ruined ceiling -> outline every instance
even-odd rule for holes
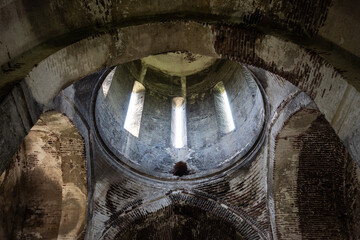
[[[64,114],[73,122],[83,139],[87,164],[87,180],[88,184],[86,229],[80,237],[90,239],[144,239],[144,233],[150,239],[180,239],[185,237],[197,239],[208,231],[215,239],[221,236],[231,239],[331,239],[359,239],[360,125],[360,93],[359,5],[355,0],[286,1],[280,0],[260,1],[256,0],[242,1],[166,1],[43,1],[9,0],[0,2],[0,37],[0,155],[1,191],[5,192],[6,173],[17,171],[12,158],[31,128],[45,111],[52,109]],[[135,130],[128,134],[123,130],[125,118],[132,92],[141,93],[145,100],[141,123],[148,128],[137,135]],[[182,97],[181,101],[174,101],[186,114],[187,133],[182,135],[180,144],[173,142],[171,123],[173,97]],[[224,108],[216,107],[225,88],[234,114],[234,126],[222,123],[231,121],[218,115]],[[205,153],[191,157],[186,151],[177,151],[177,158],[167,158],[164,154],[171,147],[190,149]],[[185,176],[173,175],[172,168],[181,157],[184,162],[190,159]],[[243,148],[248,160],[244,161],[239,157],[223,168],[224,155],[231,153],[239,154]],[[180,55],[189,62],[177,61],[180,71],[171,69],[175,61],[168,56]],[[65,190],[59,187],[57,193],[59,207]],[[31,164],[38,160],[36,153],[33,158],[23,158]],[[132,140],[134,136],[143,140],[143,146]],[[165,161],[155,167],[158,159]],[[159,219],[159,224],[155,226],[154,219]]]

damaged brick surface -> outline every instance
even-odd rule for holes
[[[84,142],[75,127],[61,113],[48,112],[42,115],[40,119],[31,130],[13,159],[11,166],[5,173],[3,179],[0,183],[0,239],[61,239],[65,240],[79,238],[85,230],[86,217],[87,181]]]
[[[358,216],[359,209],[355,203],[359,198],[357,190],[359,182],[356,182],[356,168],[353,161],[336,134],[324,117],[317,111],[306,109],[294,114],[286,123],[276,139],[275,161],[274,190],[278,239],[300,238],[305,239],[357,239],[359,234],[355,226],[359,223]]]

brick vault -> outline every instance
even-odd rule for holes
[[[110,1],[43,1],[9,0],[0,3],[0,202],[0,239],[360,239],[360,93],[359,2],[351,0],[285,1],[281,0],[175,1]]]

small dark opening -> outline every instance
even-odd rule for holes
[[[189,171],[186,163],[184,162],[180,161],[178,162],[174,165],[173,175],[178,176],[182,177],[180,176],[188,175],[189,173]]]

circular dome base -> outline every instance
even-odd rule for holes
[[[243,163],[252,156],[264,133],[266,109],[262,91],[258,84],[249,71],[240,64],[232,61],[217,60],[217,62],[204,69],[182,78],[180,85],[175,85],[167,74],[158,69],[145,69],[150,67],[142,62],[141,67],[133,67],[140,62],[133,62],[117,66],[106,78],[97,92],[94,110],[95,125],[100,139],[115,158],[114,160],[142,174],[159,179],[170,180],[191,180],[205,177],[219,173]],[[190,87],[183,83],[187,78],[191,78],[194,84]],[[160,92],[156,87],[161,82],[163,86]],[[163,78],[154,83],[154,76]],[[198,86],[194,79],[199,79]]]

